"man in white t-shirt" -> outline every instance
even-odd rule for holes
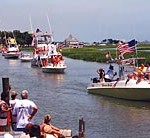
[[[16,103],[13,110],[13,116],[16,116],[17,120],[16,129],[16,131],[24,131],[27,124],[29,123],[33,123],[33,119],[32,119],[37,112],[38,109],[35,103],[32,101],[28,99],[28,92],[27,90],[23,90],[21,93],[21,96],[22,100],[18,100],[20,101]]]
[[[18,94],[16,91],[12,91],[11,94],[11,98],[9,102],[12,110],[13,112],[13,109],[16,103],[19,102],[19,99],[16,98]],[[14,131],[16,128],[16,121],[17,121],[15,116],[12,116],[12,127]]]

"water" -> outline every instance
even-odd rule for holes
[[[110,65],[104,64],[96,63],[70,59],[65,57],[68,68],[65,70],[65,74],[50,74],[44,73],[38,68],[32,68],[30,63],[23,63],[19,60],[14,60],[6,59],[2,56],[0,56],[0,74],[1,78],[5,76],[9,77],[10,83],[12,87],[12,90],[17,90],[19,94],[23,89],[27,89],[29,92],[29,98],[37,104],[38,108],[38,112],[35,117],[35,122],[39,124],[41,123],[45,114],[49,113],[52,117],[52,121],[55,126],[62,128],[71,128],[74,134],[76,134],[78,130],[78,122],[81,117],[83,117],[85,121],[86,131],[86,138],[150,138],[150,103],[142,102],[134,102],[105,97],[96,95],[88,94],[86,88],[89,83],[92,77],[97,77],[96,70],[100,67],[107,69]],[[0,88],[2,88],[2,84],[0,83]],[[20,95],[17,96],[20,98]]]

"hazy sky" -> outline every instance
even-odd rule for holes
[[[30,18],[31,16],[32,25],[33,29],[39,28],[40,30],[49,32],[49,28],[48,21],[46,15],[48,15],[53,33],[54,33],[54,37],[55,41],[62,41],[71,34],[81,41],[85,41],[89,42],[98,41],[109,38],[116,39],[122,39],[128,41],[134,38],[139,41],[150,40],[150,0],[0,0],[0,30],[19,30],[22,32],[27,31],[31,31]]]

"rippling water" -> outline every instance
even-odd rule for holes
[[[0,56],[0,77],[8,76],[13,90],[15,89],[20,93],[21,90],[26,89],[29,91],[29,98],[35,102],[38,106],[39,110],[35,117],[35,122],[39,124],[43,121],[43,117],[46,113],[50,113],[52,116],[52,120],[53,124],[61,128],[71,128],[74,134],[76,134],[78,130],[78,122],[81,117],[83,117],[85,121],[86,125],[86,138],[150,138],[150,103],[134,102],[105,97],[94,95],[88,94],[86,88],[90,82],[90,78],[97,77],[96,69],[101,66],[106,69],[108,68],[108,65],[104,64],[95,63],[69,59],[65,58],[68,67],[65,72],[65,74],[50,74],[44,73],[38,68],[32,68],[29,63],[21,63],[19,59],[15,60],[6,59],[2,56]]]

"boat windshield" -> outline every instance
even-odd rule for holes
[[[38,35],[37,38],[38,44],[49,44],[51,42],[51,38],[50,35]]]

